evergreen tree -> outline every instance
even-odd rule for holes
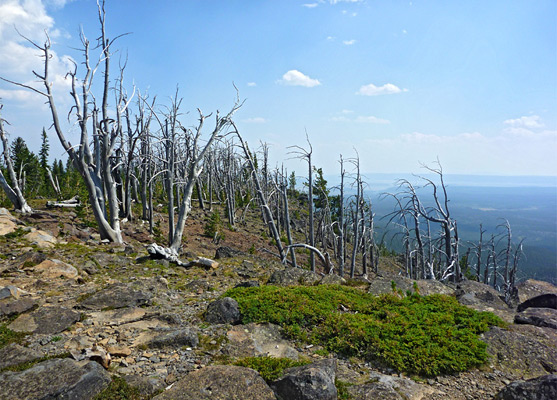
[[[314,196],[313,200],[314,204],[316,210],[322,209],[326,207],[329,196],[330,191],[327,187],[327,180],[325,180],[323,176],[323,172],[322,168],[315,168],[314,166],[314,171],[316,175],[313,185],[313,190]]]
[[[39,154],[39,158],[42,176],[43,176],[43,184],[44,184],[42,193],[46,194],[47,196],[50,191],[49,188],[50,188],[48,175],[47,171],[48,167],[49,145],[47,134],[45,128],[43,128],[42,135],[42,141],[41,148]]]
[[[40,162],[38,157],[29,150],[23,138],[19,137],[11,144],[11,156],[13,161],[15,173],[26,198],[31,194],[36,194],[42,185]]]

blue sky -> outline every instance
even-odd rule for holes
[[[557,175],[557,1],[353,1],[234,1],[173,1],[113,0],[107,2],[109,36],[131,32],[117,41],[113,65],[127,55],[126,84],[156,96],[161,104],[168,104],[178,84],[183,99],[184,125],[194,124],[197,106],[207,113],[215,110],[228,111],[235,98],[234,82],[246,102],[235,117],[242,134],[255,147],[261,142],[268,142],[273,164],[285,162],[290,170],[305,171],[304,164],[287,156],[289,144],[305,146],[306,129],[313,146],[315,164],[330,175],[337,173],[339,155],[349,158],[359,153],[363,170],[370,173],[420,172],[420,162],[430,163],[439,157],[447,174]],[[68,67],[67,56],[80,61],[78,36],[80,24],[90,40],[99,36],[95,0],[0,0],[0,76],[28,83],[33,82],[32,68],[40,69],[40,60],[15,32],[14,25],[33,40],[44,41],[44,28],[53,36],[55,89],[62,109],[71,105],[64,74]],[[41,98],[0,82],[0,92],[11,137],[22,136],[36,152],[40,145],[40,130],[51,123]],[[51,157],[63,156],[54,133],[50,131]],[[69,125],[68,136],[77,131]]]

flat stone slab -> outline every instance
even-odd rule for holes
[[[557,309],[549,308],[529,308],[524,311],[519,313],[515,317],[514,322],[518,324],[527,324],[536,326],[541,327],[546,327],[554,329],[557,329]]]
[[[192,347],[197,347],[199,343],[198,334],[193,329],[187,328],[176,330],[166,332],[159,335],[152,339],[148,344],[149,347],[160,348],[168,347],[179,348],[183,346]]]
[[[281,337],[279,326],[272,324],[257,324],[251,323],[246,325],[241,325],[235,326],[227,332],[228,342],[224,350],[226,354],[236,358],[252,357],[266,355],[278,358],[289,358],[294,360],[298,360],[298,352],[291,346],[289,342]]]
[[[409,290],[414,293],[414,282],[416,282],[419,293],[423,295],[439,294],[452,295],[454,294],[454,289],[436,280],[414,280],[400,276],[392,278],[382,277],[377,277],[371,281],[368,292],[374,294],[385,294],[392,293],[392,282],[396,284],[396,289],[400,289],[405,293]]]
[[[290,268],[290,267],[283,270],[275,271],[268,280],[267,284],[271,285],[282,286],[309,285],[313,285],[317,283],[321,280],[321,276],[311,271],[300,268]]]
[[[153,400],[254,400],[276,400],[274,393],[257,372],[251,369],[242,367],[234,366],[217,365],[207,367],[189,374],[181,380],[175,383],[172,388],[153,398]]]
[[[32,309],[38,304],[36,300],[29,298],[22,298],[17,300],[11,301],[3,300],[5,301],[0,301],[0,316],[11,316],[23,313]]]
[[[44,279],[54,279],[64,277],[62,278],[74,279],[78,277],[78,272],[76,268],[71,265],[59,260],[54,259],[50,260],[46,260],[35,266],[29,269]]]
[[[63,307],[52,306],[54,307],[42,307],[31,313],[21,315],[9,325],[9,329],[19,332],[29,332],[41,334],[55,334],[63,331],[80,320],[80,313]]]
[[[86,309],[97,310],[106,309],[104,308],[117,309],[127,307],[136,307],[150,304],[152,296],[149,292],[134,289],[127,285],[123,284],[114,284],[98,292],[87,298],[80,303],[79,306]]]
[[[19,345],[14,343],[12,343],[0,349],[0,370],[9,367],[14,366],[31,361],[41,358],[43,354],[36,351]]]
[[[407,378],[395,377],[374,372],[370,374],[370,381],[364,384],[351,386],[347,389],[353,399],[362,400],[384,399],[387,400],[423,400],[428,399],[430,395],[438,391],[426,385],[419,384]]]
[[[110,375],[103,368],[100,364],[90,361],[83,363],[68,359],[57,359],[42,362],[22,372],[5,372],[0,374],[0,384],[2,399],[7,400],[38,399],[58,399],[89,400],[94,398],[108,386],[111,381]]]
[[[33,229],[30,233],[27,234],[23,237],[31,243],[41,248],[45,248],[46,249],[54,247],[57,242],[57,239],[47,232],[40,230]]]

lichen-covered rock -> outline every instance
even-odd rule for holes
[[[269,279],[267,283],[271,285],[284,286],[307,285],[312,285],[316,284],[321,280],[321,276],[313,272],[300,268],[290,268],[290,267],[283,270],[279,270],[274,272]]]
[[[98,363],[90,361],[85,363],[81,363],[68,359],[58,359],[42,362],[22,372],[5,372],[0,374],[0,383],[2,400],[41,399],[53,399],[86,400],[92,399],[105,389],[109,384],[111,380],[110,376]]]
[[[557,293],[546,293],[531,298],[525,301],[518,305],[517,310],[519,312],[523,311],[529,308],[548,308],[557,309]]]
[[[418,288],[419,294],[424,295],[438,294],[453,295],[454,293],[454,289],[436,280],[414,280],[400,276],[392,278],[382,277],[377,277],[371,281],[368,291],[369,293],[380,294],[392,293],[392,282],[396,283],[394,288],[402,290],[405,294],[406,291],[414,292],[414,283],[415,281]]]
[[[149,305],[152,297],[151,293],[140,290],[136,290],[129,286],[124,284],[114,284],[98,292],[82,301],[79,306],[83,308],[95,310],[110,308],[114,309],[128,307],[136,307],[145,305]]]
[[[518,324],[528,324],[541,327],[546,327],[554,329],[557,329],[557,309],[549,308],[529,308],[524,311],[516,314],[514,321]]]
[[[213,302],[208,305],[205,317],[205,320],[208,322],[218,324],[223,324],[227,323],[234,324],[240,322],[240,313],[237,301],[235,299],[228,297],[224,297]]]
[[[518,284],[517,287],[519,295],[519,301],[524,302],[531,298],[544,294],[552,293],[557,295],[557,286],[554,285],[548,282],[535,280],[533,279],[529,279],[525,281]]]
[[[41,358],[43,354],[39,352],[19,345],[14,343],[12,343],[0,349],[0,370],[9,367],[14,366],[34,360]]]
[[[49,307],[44,306],[28,314],[21,315],[9,325],[9,329],[19,332],[29,332],[41,334],[56,334],[61,332],[68,328],[76,322],[80,320],[80,313],[64,307],[55,306]]]
[[[10,301],[7,299],[0,301],[0,316],[6,316],[8,317],[20,314],[35,308],[38,304],[36,300],[29,298],[21,298],[21,299]]]
[[[189,374],[181,380],[175,383],[170,389],[152,399],[155,400],[267,400],[277,400],[273,392],[257,372],[251,369],[242,367],[234,366],[217,365],[207,367]]]
[[[33,228],[32,231],[25,235],[24,238],[32,244],[44,249],[53,248],[57,242],[56,238],[47,232],[39,230]]]
[[[508,329],[494,328],[482,335],[482,340],[487,343],[487,351],[490,356],[490,364],[495,368],[517,378],[528,379],[551,373],[557,372],[557,331],[550,328],[542,328],[529,325],[513,325]]]
[[[286,369],[283,376],[278,380],[272,383],[271,386],[279,400],[337,400],[337,390],[335,385],[336,369],[336,359],[327,359],[318,361],[308,365]]]
[[[227,246],[222,246],[218,248],[217,249],[215,255],[215,259],[229,258],[246,254],[241,251]]]
[[[150,347],[159,348],[168,347],[181,348],[182,346],[193,347],[198,347],[199,341],[198,334],[193,329],[187,328],[176,330],[166,332],[159,335],[152,339],[147,345]]]
[[[294,347],[286,340],[281,337],[281,329],[278,325],[270,324],[257,324],[251,323],[246,325],[237,325],[227,332],[227,337],[228,341],[223,351],[227,355],[238,358],[261,356],[270,356],[278,358],[289,358],[294,360],[298,360],[298,353]]]
[[[77,278],[78,272],[76,268],[62,261],[54,259],[46,260],[35,266],[28,269],[38,275],[44,279],[54,279],[62,277],[64,278],[73,279]]]
[[[395,377],[378,373],[371,373],[369,381],[365,384],[349,386],[348,392],[353,400],[373,400],[377,399],[392,400],[420,400],[429,398],[428,396],[437,391],[426,385],[419,384],[407,378]]]
[[[508,385],[495,396],[494,400],[552,400],[557,399],[557,375],[551,374],[525,381],[515,381]]]

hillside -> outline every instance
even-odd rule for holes
[[[118,399],[231,398],[270,399],[299,384],[300,376],[310,376],[311,386],[329,388],[316,394],[306,387],[303,397],[282,398],[403,399],[488,399],[515,380],[534,378],[557,372],[557,335],[554,310],[530,308],[520,313],[529,324],[514,324],[516,310],[508,308],[491,288],[474,282],[463,282],[459,290],[436,282],[419,281],[412,290],[413,282],[397,275],[399,267],[395,259],[381,258],[378,275],[347,281],[302,270],[286,269],[270,255],[252,250],[269,244],[261,235],[263,228],[256,215],[235,232],[228,230],[218,245],[201,233],[211,214],[196,210],[187,222],[184,260],[220,256],[211,267],[196,266],[182,268],[163,260],[150,260],[144,247],[155,239],[139,224],[124,225],[125,246],[102,243],[98,236],[76,212],[64,210],[43,210],[19,219],[3,209],[0,218],[2,257],[0,268],[0,389],[5,399],[41,398],[48,394],[58,399],[67,392],[82,399]],[[405,301],[403,291],[417,291],[422,294],[443,293],[476,310],[494,312],[508,323],[488,330],[479,336],[486,345],[488,361],[459,372],[425,373],[420,368],[404,372],[406,364],[389,364],[388,357],[370,357],[363,353],[346,351],[302,334],[296,336],[286,322],[280,326],[263,322],[247,322],[248,311],[241,297],[273,286],[265,285],[270,281],[288,291],[290,286],[304,284],[318,296],[325,290],[356,297],[353,304],[347,298],[337,305],[340,311],[357,317],[360,300],[371,294],[392,293],[392,284],[400,291],[395,301]],[[521,301],[546,292],[557,293],[555,286],[527,280],[519,289]],[[242,315],[230,318],[228,307],[207,307],[226,292],[239,300]],[[410,360],[418,360],[421,348],[417,341],[409,350]],[[280,380],[281,367],[304,365]],[[245,366],[258,369],[276,391],[271,390],[260,376]],[[367,340],[365,335],[348,345],[358,348]],[[228,291],[239,284],[255,287]],[[430,360],[443,362],[445,355],[439,354]],[[272,305],[289,304],[286,296]],[[319,313],[310,309],[306,319]],[[545,314],[529,314],[533,310],[542,310]],[[223,251],[224,245],[237,251]],[[337,315],[333,310],[322,315]]]

